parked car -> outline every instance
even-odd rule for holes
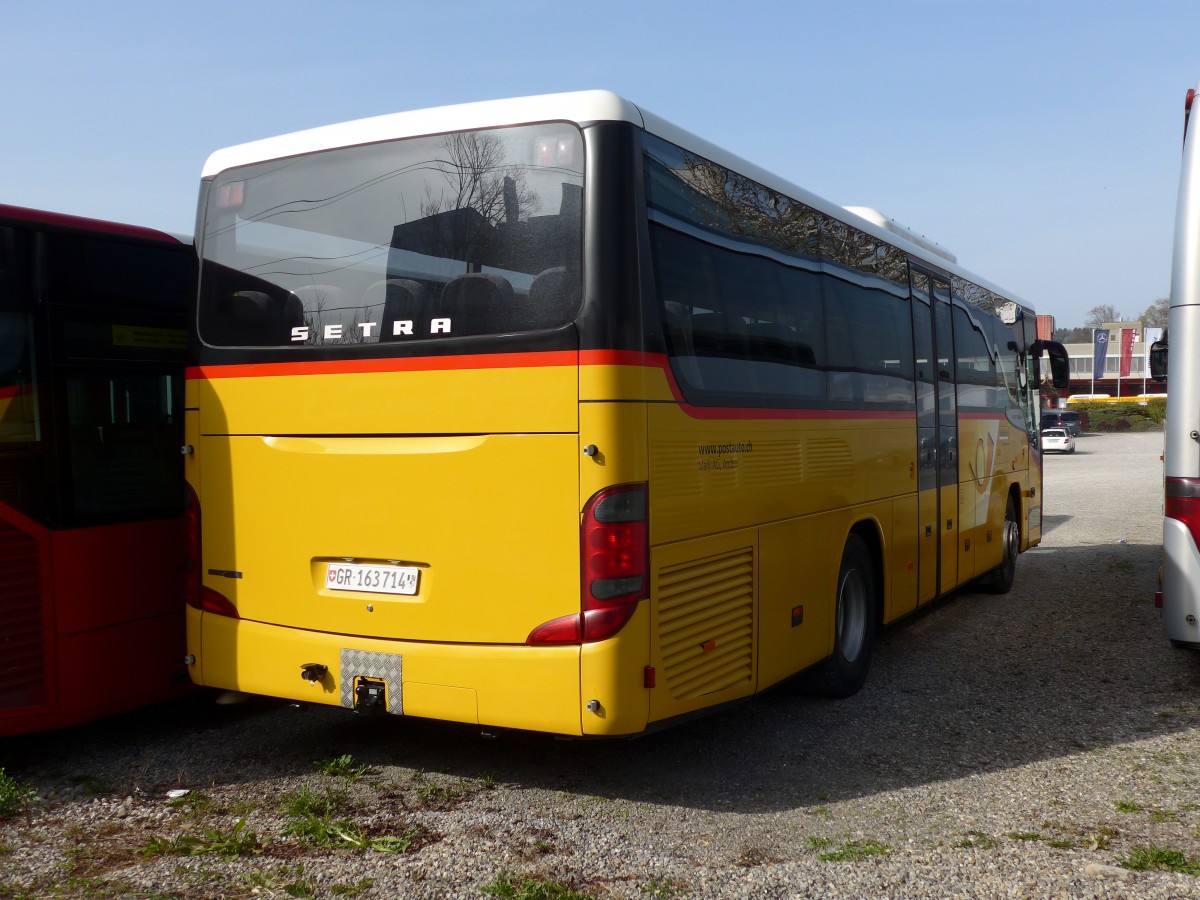
[[[1071,435],[1079,435],[1082,430],[1082,423],[1080,414],[1076,411],[1064,410],[1044,410],[1041,416],[1041,426],[1043,430],[1049,428],[1063,428]]]
[[[1063,428],[1047,428],[1042,430],[1041,437],[1041,447],[1044,452],[1051,451],[1069,453],[1075,453],[1075,441],[1067,429]]]

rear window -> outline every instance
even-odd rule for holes
[[[571,321],[579,309],[583,181],[583,140],[574,125],[552,123],[411,139],[343,149],[228,170],[216,178],[208,191],[204,222],[198,332],[206,345],[303,348],[426,341],[554,328]]]

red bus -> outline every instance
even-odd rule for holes
[[[185,318],[194,260],[191,242],[148,229],[0,204],[0,736],[57,728],[170,698],[186,689],[182,573],[182,383],[186,336]]]

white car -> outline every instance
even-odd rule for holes
[[[1067,429],[1063,428],[1047,428],[1041,431],[1041,447],[1044,452],[1052,451],[1070,453],[1075,453],[1075,441]]]

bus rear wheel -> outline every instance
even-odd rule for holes
[[[835,642],[832,656],[810,672],[804,684],[806,692],[827,697],[847,697],[857,692],[865,682],[868,673],[875,635],[878,598],[873,560],[866,543],[859,535],[851,534],[846,542],[838,575],[835,617]]]
[[[983,577],[983,586],[992,593],[1005,594],[1011,590],[1014,582],[1020,542],[1020,535],[1015,502],[1010,495],[1007,505],[1002,535],[1003,546],[1001,563]]]

